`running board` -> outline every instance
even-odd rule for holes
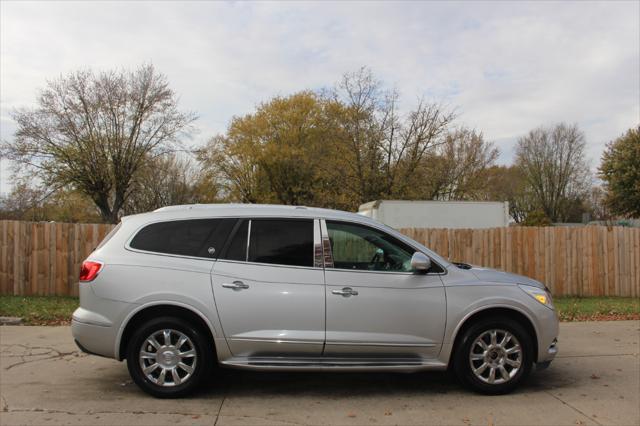
[[[448,365],[436,360],[425,360],[418,358],[343,358],[328,357],[308,358],[256,357],[233,357],[219,363],[224,367],[255,370],[304,371],[336,370],[345,371],[397,371],[410,372],[426,370],[445,370]]]

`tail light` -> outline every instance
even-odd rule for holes
[[[82,282],[89,282],[94,280],[102,269],[103,265],[101,262],[91,261],[84,261],[81,267],[79,281]]]

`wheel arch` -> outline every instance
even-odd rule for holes
[[[123,321],[116,344],[116,355],[118,360],[122,360],[126,358],[126,348],[129,340],[135,330],[136,326],[151,318],[162,316],[171,316],[180,318],[193,324],[204,332],[213,348],[215,354],[215,331],[209,320],[200,312],[190,307],[179,303],[171,302],[159,302],[153,304],[145,305],[134,311]]]
[[[537,362],[538,356],[538,333],[534,322],[526,313],[512,306],[486,306],[470,313],[465,316],[454,332],[453,339],[453,344],[451,348],[451,360],[458,347],[466,330],[476,322],[483,319],[499,316],[509,318],[523,326],[530,335],[533,343],[534,362]],[[448,364],[452,366],[452,361]]]

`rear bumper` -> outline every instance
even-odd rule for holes
[[[72,316],[71,328],[73,337],[80,349],[85,352],[111,358],[118,358],[116,343],[122,320],[134,307],[134,305],[124,302],[98,297],[94,292],[92,286],[86,283],[80,283],[80,307],[75,310]]]
[[[105,326],[81,322],[74,317],[71,324],[72,334],[75,341],[79,348],[84,352],[111,358],[115,358],[114,350],[115,344],[115,336],[117,331],[111,326]]]

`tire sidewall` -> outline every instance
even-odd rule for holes
[[[206,335],[203,331],[186,321],[179,318],[161,317],[146,321],[132,336],[128,343],[127,350],[127,367],[134,382],[147,393],[159,398],[176,398],[184,396],[194,391],[208,375],[211,368],[213,351],[211,345],[207,343]],[[197,356],[197,364],[191,377],[184,383],[176,386],[166,387],[159,386],[150,381],[142,371],[139,361],[139,352],[145,340],[153,333],[163,329],[172,329],[182,332],[190,338],[195,348]]]
[[[495,318],[493,319],[485,319],[472,326],[466,330],[455,354],[454,367],[455,372],[459,379],[474,390],[481,393],[495,395],[509,393],[525,380],[531,370],[533,362],[533,343],[532,338],[523,326],[509,318]],[[512,379],[505,383],[497,384],[492,384],[486,383],[477,378],[471,369],[469,362],[469,354],[473,343],[477,337],[486,331],[492,329],[499,329],[507,331],[513,334],[520,343],[522,350],[522,361],[521,368]]]

